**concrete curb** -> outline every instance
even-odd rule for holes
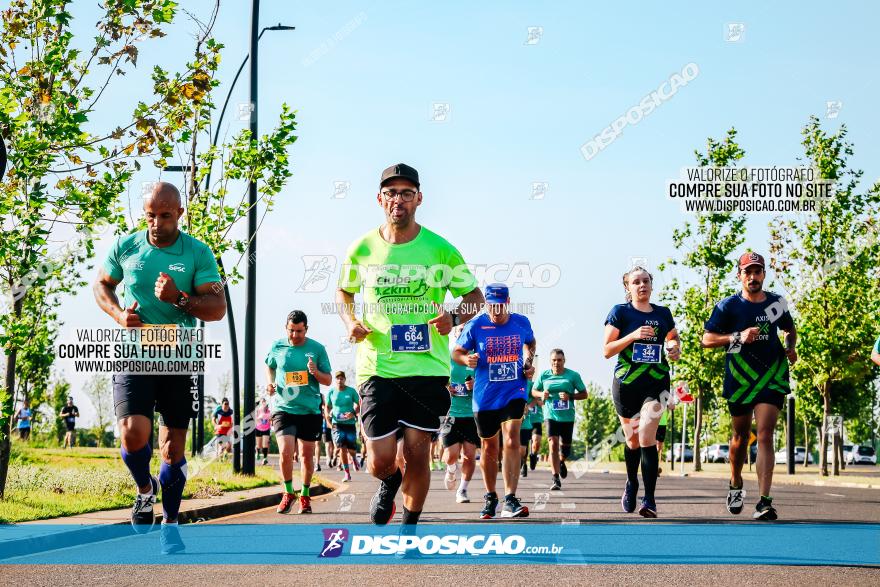
[[[79,527],[72,527],[75,522],[70,523],[69,530],[43,533],[16,539],[4,540],[4,525],[0,525],[0,560],[32,553],[53,550],[126,536],[132,533],[128,519],[121,519],[117,521],[97,521],[93,524],[85,524],[79,521]],[[278,504],[279,492],[276,486],[264,486],[256,490],[266,490],[265,494],[239,499],[235,498],[237,494],[252,492],[256,489],[226,493],[223,497],[227,499],[220,503],[201,505],[181,510],[178,517],[179,522],[186,524],[203,519],[217,518],[239,514],[272,506]],[[320,483],[311,487],[311,497],[332,495],[340,488],[337,484],[316,476],[315,480]],[[61,525],[58,518],[50,524],[48,520],[28,522],[14,525],[5,525],[6,528],[17,527]],[[161,522],[161,511],[157,511],[154,532]]]

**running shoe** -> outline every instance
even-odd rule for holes
[[[360,467],[363,468],[364,466],[365,461],[365,457],[362,455],[359,456],[360,463]]]
[[[648,518],[657,518],[657,509],[654,500],[646,497],[643,497],[640,508],[638,513],[643,517]]]
[[[386,525],[392,518],[396,510],[396,506],[394,500],[400,484],[390,485],[383,480],[379,482],[379,486],[370,503],[370,516],[372,523],[379,525]]]
[[[295,493],[291,493],[283,492],[281,500],[276,510],[276,513],[281,514],[286,514],[289,512],[296,497]]]
[[[658,474],[657,472],[658,478],[662,473],[662,467],[658,467]]]
[[[312,509],[310,503],[310,497],[306,496],[300,496],[298,506],[298,514],[312,514]]]
[[[175,554],[185,551],[185,546],[181,538],[177,522],[169,524],[162,522],[160,530],[160,541],[161,551],[163,555]]]
[[[355,469],[355,471],[359,471],[361,467],[360,467],[358,463],[358,459],[355,457],[354,456],[351,460],[353,465]]]
[[[627,479],[624,492],[621,498],[621,505],[624,512],[628,513],[632,513],[636,510],[636,505],[638,489],[638,484],[633,484]]]
[[[319,461],[316,465],[315,471],[318,472],[320,472],[322,469]]]
[[[470,503],[470,501],[466,490],[460,488],[456,493],[456,503]]]
[[[269,465],[269,460],[266,458],[265,457],[262,461],[262,465],[267,466]],[[320,465],[318,465],[318,469],[320,472]]]
[[[538,455],[535,453],[531,453],[529,456],[529,466],[531,470],[535,470],[538,460]]]
[[[740,514],[743,508],[744,501],[746,494],[745,490],[741,488],[735,488],[730,485],[727,497],[727,510],[732,514]]]
[[[567,478],[567,472],[568,474],[567,467],[565,461],[561,460],[560,463],[560,474],[563,479]]]
[[[345,471],[344,474],[342,481],[344,483],[350,482],[352,479],[350,471]]]
[[[505,503],[502,510],[501,517],[504,518],[521,518],[528,517],[529,511],[527,507],[522,505],[517,497],[513,495],[505,497]]]
[[[521,466],[521,475],[523,478],[527,477],[528,473],[528,468],[526,463],[524,459]]]
[[[496,515],[496,513],[499,503],[496,493],[488,493],[484,495],[485,503],[484,507],[480,514],[480,519],[486,520],[489,519],[493,519]]]
[[[766,498],[762,496],[760,500],[756,506],[755,511],[753,514],[753,519],[758,520],[770,521],[777,520],[778,516],[776,511],[772,504],[772,498]]]
[[[561,490],[562,488],[561,481],[558,475],[553,475],[553,482],[550,489],[553,490]]]
[[[155,516],[153,508],[156,501],[159,490],[159,483],[157,478],[151,475],[150,481],[154,492],[150,495],[137,494],[131,512],[131,523],[133,528],[136,533],[146,533],[151,530],[155,522]]]
[[[456,481],[456,477],[457,465],[450,465],[452,466],[447,466],[444,478],[444,482],[447,490],[453,490],[455,486]]]

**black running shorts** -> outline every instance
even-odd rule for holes
[[[376,440],[397,434],[399,429],[406,427],[433,433],[438,431],[450,408],[451,401],[447,386],[449,378],[444,376],[419,376],[395,378],[387,378],[372,376],[358,387],[360,399],[360,412],[363,434],[367,440]]]

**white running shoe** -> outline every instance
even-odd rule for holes
[[[445,475],[444,480],[447,490],[453,490],[455,486],[456,481],[456,477],[457,465],[453,465],[451,466],[447,466]]]
[[[732,514],[738,514],[742,512],[746,492],[741,488],[737,488],[729,487],[729,491],[727,497],[727,510]]]
[[[466,489],[459,489],[456,494],[456,503],[471,503],[467,493]]]

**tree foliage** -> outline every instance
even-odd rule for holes
[[[696,400],[695,416],[698,430],[695,435],[695,451],[699,450],[702,415],[707,408],[717,419],[719,410],[712,410],[722,389],[724,376],[724,355],[714,350],[702,348],[701,343],[705,323],[716,303],[735,292],[735,254],[744,239],[745,215],[729,213],[698,214],[694,221],[686,221],[681,229],[673,229],[673,244],[680,255],[659,266],[661,271],[669,267],[683,268],[687,274],[683,277],[675,276],[661,294],[660,300],[670,306],[683,346],[680,360],[673,364],[673,379],[686,381]],[[736,141],[737,131],[732,127],[721,141],[708,137],[705,154],[695,150],[698,166],[733,167],[746,154]],[[699,470],[698,460],[694,466]]]
[[[825,132],[816,116],[811,118],[802,131],[805,162],[815,169],[817,176],[833,185],[833,196],[820,201],[816,212],[792,218],[777,218],[771,226],[771,264],[789,292],[796,316],[799,360],[790,371],[797,382],[797,394],[803,413],[810,424],[824,426],[827,416],[843,409],[852,390],[863,389],[872,376],[872,366],[868,357],[880,315],[880,267],[876,261],[880,256],[880,240],[877,236],[880,225],[880,182],[863,191],[858,189],[862,172],[849,168],[849,159],[853,154],[853,145],[846,140],[847,130],[843,125],[834,133]],[[827,474],[826,450],[820,448],[820,463],[823,474]],[[863,402],[865,410],[870,414],[871,402]]]

